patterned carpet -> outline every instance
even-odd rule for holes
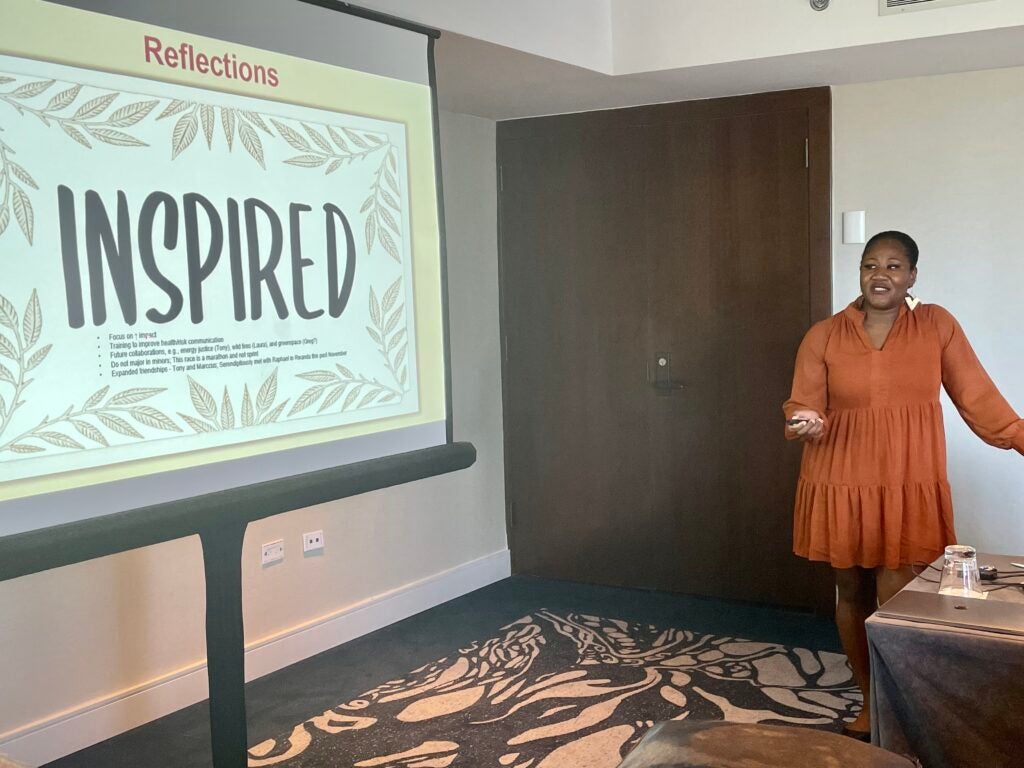
[[[444,768],[451,766],[514,768],[613,768],[656,721],[685,719],[793,724],[837,730],[854,716],[861,704],[844,655],[583,615],[539,610],[503,627],[495,637],[474,643],[452,655],[417,669],[404,678],[391,680],[297,725],[289,734],[262,742],[250,750],[249,766],[388,768]]]

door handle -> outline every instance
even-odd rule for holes
[[[652,378],[651,371],[652,366],[649,360],[646,365],[646,375],[647,383],[652,386],[660,396],[669,396],[675,391],[684,389],[686,385],[672,380],[671,372],[671,355],[667,353],[660,353],[655,355],[653,363],[654,373]]]

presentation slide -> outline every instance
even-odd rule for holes
[[[432,425],[433,442],[444,442],[445,396],[439,236],[431,91],[426,85],[36,0],[5,0],[0,52],[0,502],[216,464]],[[278,475],[316,467],[285,466]],[[342,455],[374,457],[372,449]]]

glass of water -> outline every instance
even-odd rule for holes
[[[962,545],[953,545],[945,547],[945,562],[940,581],[939,594],[946,595],[982,599],[986,598],[986,593],[982,591],[976,551],[973,547]]]

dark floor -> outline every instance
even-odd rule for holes
[[[834,625],[822,617],[753,605],[649,591],[592,586],[520,576],[509,578],[252,682],[246,686],[249,744],[254,744],[291,730],[295,725],[365,691],[448,654],[474,640],[486,639],[505,624],[538,609],[583,613],[677,628],[822,650],[841,651]],[[206,768],[211,766],[207,702],[202,702],[50,764],[46,768]]]

